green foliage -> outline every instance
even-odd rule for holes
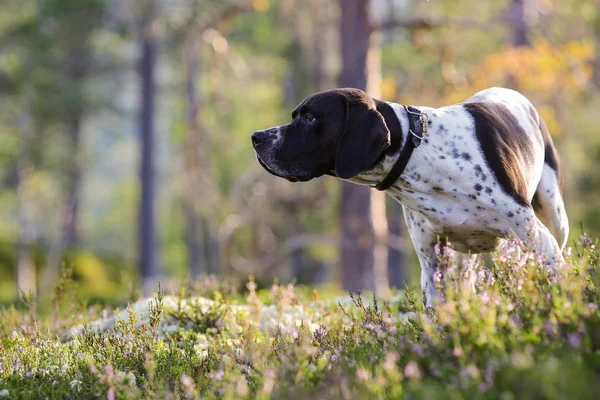
[[[230,300],[239,299],[239,286],[207,282],[208,293],[215,301],[182,290],[176,298],[159,293],[156,299],[129,306],[125,317],[117,316],[113,323],[75,329],[71,340],[62,343],[54,336],[56,332],[26,312],[20,315],[13,309],[3,310],[1,317],[10,324],[25,321],[3,330],[0,336],[0,393],[15,398],[138,398],[175,396],[189,398],[423,398],[595,398],[600,388],[600,314],[599,310],[600,246],[584,234],[574,250],[567,249],[567,263],[554,272],[546,269],[543,259],[514,242],[495,256],[491,269],[475,263],[462,265],[447,257],[443,259],[449,271],[444,302],[427,311],[409,289],[400,298],[366,300],[358,293],[338,303],[298,297],[292,286],[273,286],[267,303],[259,297],[254,282],[248,283],[245,302],[235,305]],[[58,298],[68,298],[68,273],[56,292]]]

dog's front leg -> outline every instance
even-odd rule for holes
[[[444,271],[441,267],[435,249],[438,240],[438,236],[430,227],[429,223],[423,216],[403,206],[407,227],[421,266],[421,288],[424,293],[424,301],[426,308],[434,307],[436,299],[441,302],[441,297],[439,288],[444,286]]]

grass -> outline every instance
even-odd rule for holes
[[[112,316],[107,314],[97,323],[87,323],[106,313],[80,301],[67,270],[59,283],[52,303],[53,315],[37,318],[34,299],[26,299],[27,309],[5,308],[0,315],[0,398],[31,398],[68,399],[85,398],[134,399],[138,398],[383,399],[410,398],[595,399],[600,390],[600,315],[599,310],[600,254],[598,243],[583,235],[577,246],[566,251],[568,264],[550,276],[539,256],[512,243],[494,257],[494,266],[462,265],[450,258],[443,259],[448,273],[444,302],[431,311],[423,309],[420,297],[408,290],[393,299],[380,299],[353,294],[346,302],[321,301],[318,293],[299,295],[293,286],[274,285],[266,297],[260,294],[251,280],[244,289],[209,278],[191,290],[183,290],[176,296],[163,296],[137,303]]]

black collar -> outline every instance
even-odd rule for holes
[[[386,177],[379,183],[374,186],[377,190],[384,191],[391,187],[398,179],[406,167],[415,148],[416,148],[420,145],[425,133],[428,131],[428,122],[427,115],[415,107],[402,105],[405,109],[409,123],[409,128],[403,148],[396,162]]]

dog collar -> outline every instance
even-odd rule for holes
[[[428,115],[416,108],[417,107],[402,105],[406,111],[409,124],[409,136],[408,134],[402,150],[397,160],[388,175],[379,183],[373,186],[376,189],[380,191],[384,191],[390,188],[398,179],[406,167],[415,148],[419,147],[425,135],[428,131]]]

